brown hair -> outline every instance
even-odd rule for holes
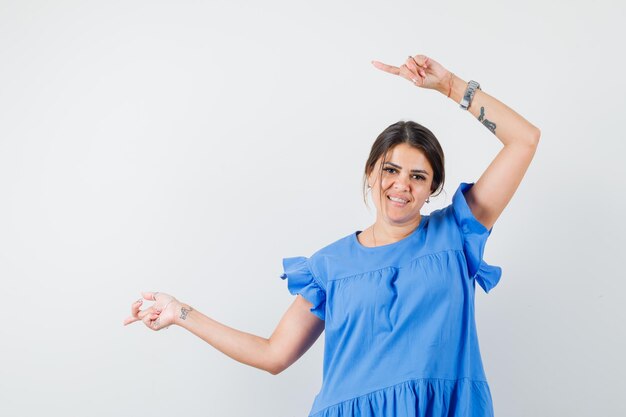
[[[381,170],[379,174],[382,175],[382,167],[390,150],[400,144],[405,143],[423,152],[433,169],[433,179],[431,189],[431,194],[438,190],[437,196],[443,189],[445,179],[444,156],[443,151],[439,142],[433,133],[425,127],[413,121],[399,121],[391,125],[381,132],[373,144],[368,158],[365,165],[365,170],[363,180],[363,195],[366,206],[368,206],[366,193],[368,177],[373,170],[378,159],[382,156]],[[380,187],[382,181],[378,181]]]

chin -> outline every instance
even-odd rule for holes
[[[395,216],[389,215],[387,212],[386,216],[389,222],[393,223],[402,224],[413,221],[414,220],[419,216],[419,213],[414,213],[410,215]]]

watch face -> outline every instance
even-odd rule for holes
[[[473,80],[470,80],[460,104],[460,107],[466,110],[469,108],[470,103],[472,100],[476,89],[480,89],[480,84]]]

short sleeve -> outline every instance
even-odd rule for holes
[[[325,291],[322,286],[312,273],[309,263],[308,258],[304,257],[292,257],[283,259],[284,272],[280,277],[282,280],[287,279],[288,287],[289,292],[293,295],[299,294],[314,305],[310,311],[322,320],[325,320],[325,316],[326,296]]]
[[[466,201],[464,193],[472,187],[475,183],[461,183],[454,195],[452,203],[455,220],[461,232],[463,239],[463,249],[467,261],[470,278],[475,279],[487,294],[500,280],[502,271],[500,267],[496,266],[488,265],[483,259],[484,248],[487,240],[493,228],[489,230],[476,219],[472,213]]]

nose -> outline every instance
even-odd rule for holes
[[[396,179],[394,183],[394,189],[403,190],[407,190],[408,188],[410,179],[407,177],[403,175],[399,175]]]

